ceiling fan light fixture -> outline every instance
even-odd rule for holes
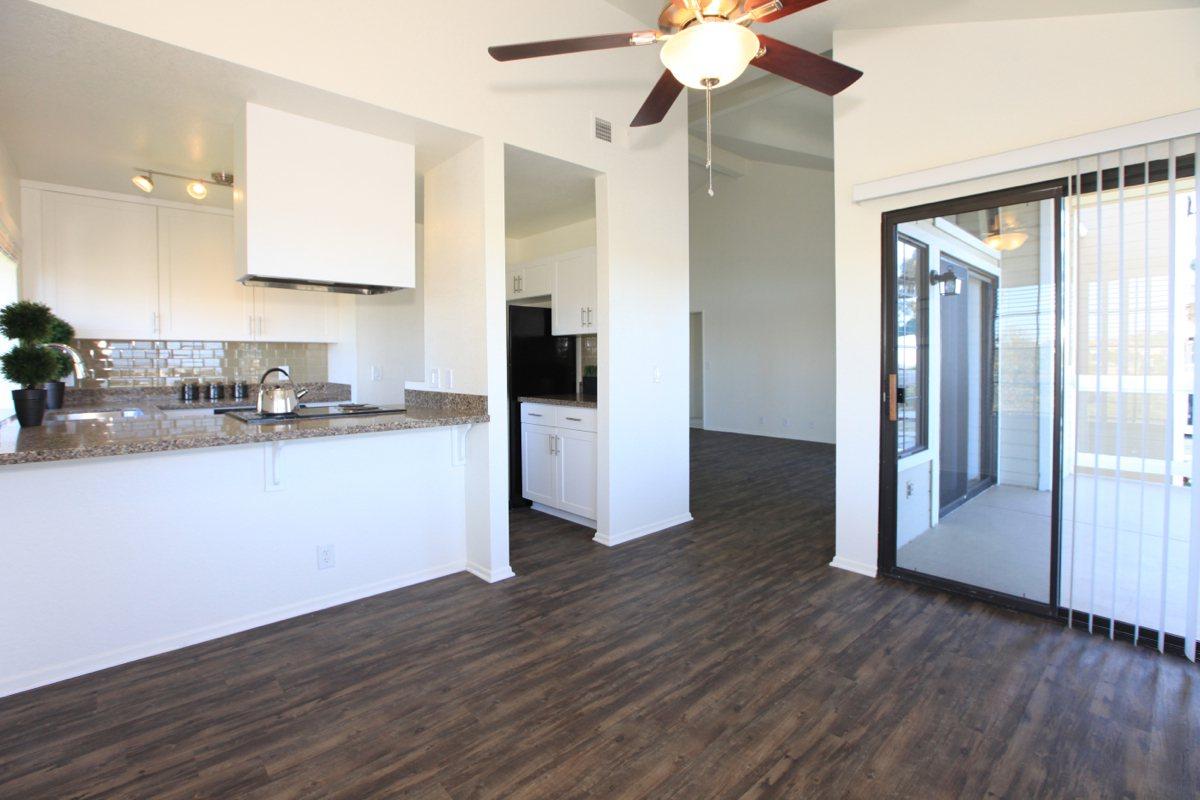
[[[143,174],[138,173],[132,177],[131,181],[134,186],[143,192],[150,193],[154,190],[154,183],[152,178],[149,173]]]
[[[709,19],[704,22],[691,25],[668,39],[661,50],[661,60],[679,82],[685,86],[699,90],[732,83],[743,73],[750,62],[759,53],[760,45],[758,37],[747,28],[724,19]]]

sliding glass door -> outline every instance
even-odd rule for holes
[[[1054,472],[1055,442],[1055,362],[1060,220],[1065,184],[1057,183],[888,214],[887,290],[882,468],[881,566],[888,573],[1050,614],[1056,607],[1057,522]]]
[[[1200,628],[1200,502],[1193,433],[1200,378],[1200,192],[1195,171],[1200,135],[1062,164],[1062,180],[884,214],[884,327],[881,424],[880,572],[1048,615],[1112,638],[1121,637],[1195,658]]]

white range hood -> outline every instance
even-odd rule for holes
[[[238,130],[236,175],[238,182],[234,191],[237,279],[246,285],[373,294],[415,287],[415,182],[414,149],[411,145],[247,102],[243,123]]]

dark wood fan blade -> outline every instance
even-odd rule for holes
[[[655,42],[657,35],[649,30],[641,32],[612,34],[524,43],[489,47],[488,52],[497,61],[507,61],[580,52],[619,48]]]
[[[765,52],[751,61],[753,65],[831,96],[837,94],[862,77],[863,72],[820,55],[760,34],[758,38]]]
[[[772,12],[758,18],[758,22],[772,22],[807,8],[826,2],[826,0],[783,0],[783,8],[778,11]],[[749,12],[756,8],[772,3],[775,0],[746,0],[744,11]]]
[[[662,121],[684,88],[682,84],[677,81],[669,70],[665,70],[631,123],[631,127],[640,127],[655,124]]]

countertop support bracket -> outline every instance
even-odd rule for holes
[[[472,427],[471,423],[453,427],[451,438],[451,466],[464,466],[467,460],[468,448],[468,434]]]

